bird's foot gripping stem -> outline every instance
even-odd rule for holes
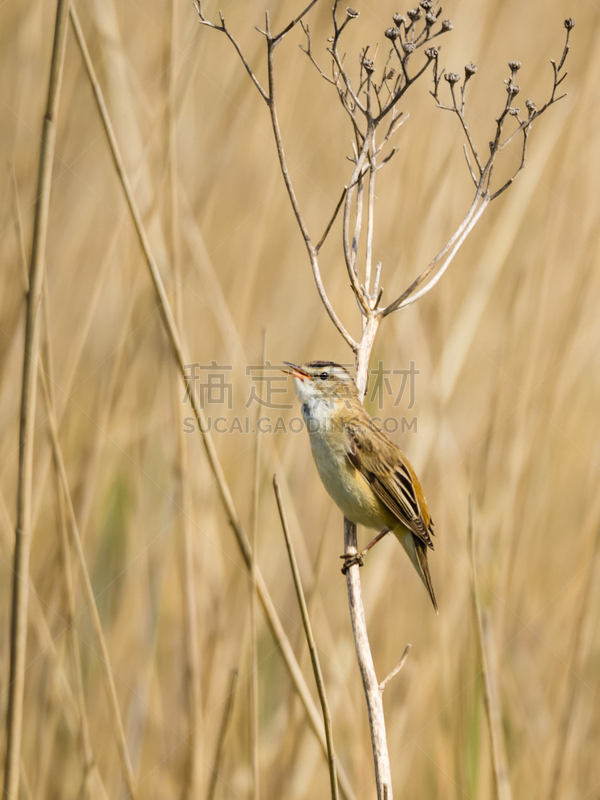
[[[354,554],[344,554],[339,557],[345,560],[342,569],[342,574],[346,575],[347,572],[352,566],[357,565],[361,568],[364,564],[364,558],[371,548],[376,544],[390,532],[389,528],[384,528],[364,549]]]
[[[345,560],[341,570],[343,575],[345,575],[351,567],[357,565],[361,568],[364,564],[364,560],[365,550],[352,554],[348,555],[344,554],[339,557]]]

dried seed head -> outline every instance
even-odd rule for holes
[[[509,109],[509,115],[517,117],[520,112],[520,108],[516,107],[512,107],[510,108]]]
[[[409,18],[412,22],[418,21],[421,18],[422,14],[422,9],[419,7],[415,8],[408,11],[407,10],[407,14]]]
[[[391,27],[385,30],[385,37],[393,41],[394,40],[400,37],[400,33],[397,27]]]
[[[437,19],[435,14],[432,12],[428,12],[426,15],[426,24],[429,26],[433,26],[436,22]]]
[[[366,71],[371,74],[375,71],[375,68],[373,60],[369,59],[363,59],[363,66]]]
[[[534,101],[530,99],[527,99],[525,104],[530,116],[537,111],[537,107]]]
[[[396,26],[399,27],[403,25],[408,28],[408,22],[406,18],[402,15],[398,13],[397,13],[393,15],[393,20]]]
[[[446,73],[444,76],[445,80],[452,86],[460,81],[460,75],[456,73]]]
[[[477,72],[477,66],[473,63],[471,62],[466,65],[465,66],[465,74],[466,78],[469,78]]]
[[[443,32],[447,32],[453,30],[453,25],[451,21],[449,20],[443,20],[441,24],[441,28]]]
[[[431,60],[437,58],[439,54],[439,49],[434,47],[430,47],[425,49],[425,54],[427,58]]]
[[[512,73],[516,73],[521,67],[521,62],[515,61],[510,61],[508,65]]]
[[[576,23],[574,19],[572,18],[567,18],[564,23],[564,27],[568,30],[570,30],[574,28]]]
[[[388,80],[394,77],[395,73],[396,75],[396,71],[394,68],[390,68],[388,71],[386,76],[385,76]]]
[[[402,44],[403,48],[403,49],[406,54],[412,54],[415,50],[416,49],[415,45],[411,42],[406,42]]]
[[[507,93],[512,97],[516,96],[520,91],[520,86],[512,83],[508,81],[507,88]]]
[[[349,7],[346,10],[347,17],[355,19],[359,16],[359,12]]]
[[[433,6],[433,1],[431,0],[421,0],[420,5],[425,11],[430,11]]]

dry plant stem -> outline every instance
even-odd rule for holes
[[[477,626],[477,635],[481,665],[484,681],[484,695],[489,729],[496,798],[500,800],[512,800],[512,792],[508,775],[502,720],[501,703],[497,675],[493,635],[487,610],[481,607],[476,568],[475,545],[472,498],[469,497],[469,513],[468,534],[470,550],[473,587],[473,601]]]
[[[363,602],[359,566],[355,565],[347,570],[346,576],[351,620],[358,662],[366,698],[374,761],[378,800],[383,800],[385,795],[389,800],[393,800],[389,754],[388,750],[382,697],[369,642]],[[369,360],[379,323],[379,317],[371,312],[367,317],[360,346],[356,356],[356,381],[362,399],[366,391]],[[345,518],[344,523],[344,542],[346,557],[358,553],[356,525]]]
[[[96,765],[92,747],[86,705],[80,651],[74,629],[75,617],[75,595],[68,533],[66,501],[55,447],[51,447],[53,455],[59,523],[61,553],[66,593],[66,618],[68,626],[68,643],[74,678],[74,698],[76,702],[79,719],[79,729],[83,758],[83,773],[82,786],[83,796],[87,797],[87,786],[93,781],[96,795],[105,796],[105,791]],[[55,405],[53,392],[54,374],[49,335],[49,322],[47,276],[45,275],[42,302],[44,317],[45,343],[45,357],[40,364],[40,377],[46,408],[51,410],[56,431]]]
[[[72,24],[94,94],[111,151],[111,155],[124,192],[156,293],[162,318],[182,379],[186,382],[186,366],[189,362],[184,352],[166,292],[144,228],[122,160],[106,107],[75,8],[71,6],[69,10]],[[320,718],[281,622],[259,567],[256,568],[256,591],[271,631],[280,648],[285,663],[308,716],[313,730],[326,756],[326,743],[322,730]],[[222,502],[247,568],[251,570],[252,552],[249,540],[240,519],[209,431],[204,411],[197,403],[194,393],[190,391],[189,398],[206,452],[209,465],[213,473]],[[347,798],[354,797],[348,778],[340,766],[338,770],[341,792]]]
[[[14,167],[11,161],[10,165],[11,181],[14,195],[15,209],[15,228],[17,236],[17,240],[21,265],[23,274],[23,283],[25,296],[26,298],[29,286],[29,277],[27,269],[27,264],[23,231],[21,220],[21,213],[18,188]]]
[[[250,77],[268,106],[281,170],[293,211],[304,240],[318,292],[321,300],[330,318],[348,345],[355,351],[357,343],[348,332],[336,314],[324,288],[318,260],[318,253],[330,229],[337,214],[338,205],[330,223],[318,244],[314,245],[301,211],[295,192],[287,164],[280,129],[276,106],[274,71],[274,49],[291,29],[298,24],[314,4],[314,0],[303,12],[278,35],[271,36],[268,11],[266,17],[266,31],[261,31],[265,36],[267,45],[268,93],[264,90],[245,58],[239,45],[227,27],[221,14],[221,25],[216,25],[207,20],[202,13],[201,2],[195,4],[201,23],[225,34],[236,50]]]
[[[134,800],[138,796],[119,707],[109,655],[87,566],[71,498],[65,466],[60,446],[54,413],[49,401],[49,393],[45,392],[52,449],[66,504],[69,526],[82,573],[84,593],[90,611],[94,631],[98,641],[103,672],[105,678],[114,733],[122,763],[123,777],[129,793]]]
[[[227,702],[222,718],[211,777],[206,800],[214,800],[215,796],[218,779],[223,765],[225,742],[232,714],[238,675],[238,670],[234,669],[232,672]]]
[[[548,800],[557,800],[560,796],[561,781],[564,768],[568,737],[576,698],[577,689],[580,682],[579,676],[584,660],[584,639],[583,632],[588,615],[593,606],[590,602],[591,593],[594,586],[594,576],[597,556],[600,544],[600,527],[597,520],[597,513],[595,513],[596,534],[594,538],[593,551],[587,567],[587,572],[577,617],[573,630],[569,651],[570,655],[565,698],[553,760],[554,764],[550,774],[550,781],[548,795]]]
[[[482,196],[477,192],[474,200],[465,218],[444,247],[439,252],[424,271],[411,284],[399,298],[381,311],[381,316],[385,317],[394,312],[404,309],[418,300],[430,291],[439,281],[449,266],[458,251],[481,217],[491,201],[489,196]],[[429,282],[418,291],[419,285],[420,287],[443,259],[442,265]]]
[[[32,475],[37,373],[40,329],[39,308],[42,293],[51,181],[56,133],[56,121],[60,92],[67,29],[66,22],[67,0],[58,0],[57,5],[46,110],[42,132],[26,315],[19,437],[19,465],[11,615],[9,695],[6,722],[6,747],[3,798],[14,800],[18,796],[27,631],[27,619],[32,509]]]
[[[251,538],[252,560],[250,575],[250,642],[251,664],[250,696],[251,756],[253,783],[253,797],[258,800],[260,793],[259,754],[259,698],[258,665],[257,599],[254,587],[256,583],[257,549],[257,540],[259,515],[260,472],[261,450],[261,436],[258,424],[258,419],[261,407],[257,407],[257,416],[252,504],[252,521]],[[258,379],[262,379],[264,365],[266,357],[266,330],[263,330],[261,368]]]
[[[279,513],[289,558],[293,578],[312,664],[314,674],[322,710],[327,744],[331,794],[332,800],[338,800],[339,796],[331,715],[326,695],[325,685],[318,656],[316,644],[313,633],[293,545],[290,534],[284,507],[276,476],[273,475],[273,485]]]
[[[269,30],[267,13],[268,80],[269,89],[268,103],[280,166],[290,201],[298,224],[305,242],[313,274],[320,298],[329,316],[344,339],[352,349],[356,350],[357,344],[340,321],[328,298],[322,281],[318,259],[318,248],[313,244],[297,200],[287,165],[283,145],[276,107],[274,71],[274,48],[280,39],[277,37],[271,38]],[[349,203],[347,190],[345,196],[345,204]],[[320,247],[325,236],[319,244]]]
[[[84,798],[88,796],[88,788],[94,763],[94,759],[91,743],[85,701],[80,653],[77,640],[73,630],[75,617],[75,609],[73,585],[68,539],[65,502],[60,479],[58,465],[55,460],[56,492],[59,514],[60,543],[66,593],[66,619],[68,627],[68,643],[74,679],[74,696],[76,700],[79,719],[79,730],[83,759],[82,794]],[[44,385],[44,395],[48,388]]]
[[[403,653],[397,665],[389,674],[379,685],[379,689],[382,694],[386,687],[391,680],[400,672],[404,665],[408,657],[409,653],[411,649],[411,644],[407,644]]]
[[[201,732],[201,675],[198,634],[198,620],[196,596],[194,551],[189,516],[184,513],[179,516],[179,537],[180,567],[183,580],[183,633],[185,652],[185,682],[187,693],[188,728],[186,742],[188,748],[182,795],[183,800],[194,800],[197,794],[199,737]],[[171,260],[175,278],[175,315],[178,326],[183,327],[183,307],[181,285],[180,221],[179,216],[177,133],[176,126],[176,77],[174,69],[169,69],[167,115],[169,197],[170,203],[170,240]],[[192,502],[188,472],[187,438],[182,425],[182,406],[179,392],[173,385],[173,399],[177,429],[177,462],[175,468],[176,490],[180,509],[188,509]],[[174,2],[170,13],[171,32],[168,53],[169,63],[174,64],[176,60],[177,12],[178,4]]]
[[[31,597],[30,612],[32,627],[37,639],[40,651],[44,652],[51,666],[50,670],[62,711],[69,733],[76,737],[77,733],[77,713],[70,685],[65,674],[56,645],[43,612],[40,599],[34,585],[31,583]],[[13,528],[11,520],[5,507],[4,500],[0,494],[0,506],[5,517],[5,524],[0,527],[0,538],[7,551],[13,546],[12,536]],[[10,529],[10,541],[8,534]]]

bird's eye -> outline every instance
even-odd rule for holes
[[[321,380],[324,380],[328,379],[329,375],[329,373],[327,372],[322,372],[319,377],[320,377]]]

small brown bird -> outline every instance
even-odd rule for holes
[[[375,424],[360,400],[357,386],[348,371],[341,365],[327,361],[315,361],[299,366],[286,362],[288,369],[284,370],[294,378],[296,393],[302,404],[301,410],[308,430],[312,452],[322,483],[348,520],[382,532],[359,555],[358,561],[387,532],[392,531],[404,548],[430,595],[434,608],[438,611],[427,559],[427,548],[433,548],[434,527],[421,485],[413,468],[404,454]]]

